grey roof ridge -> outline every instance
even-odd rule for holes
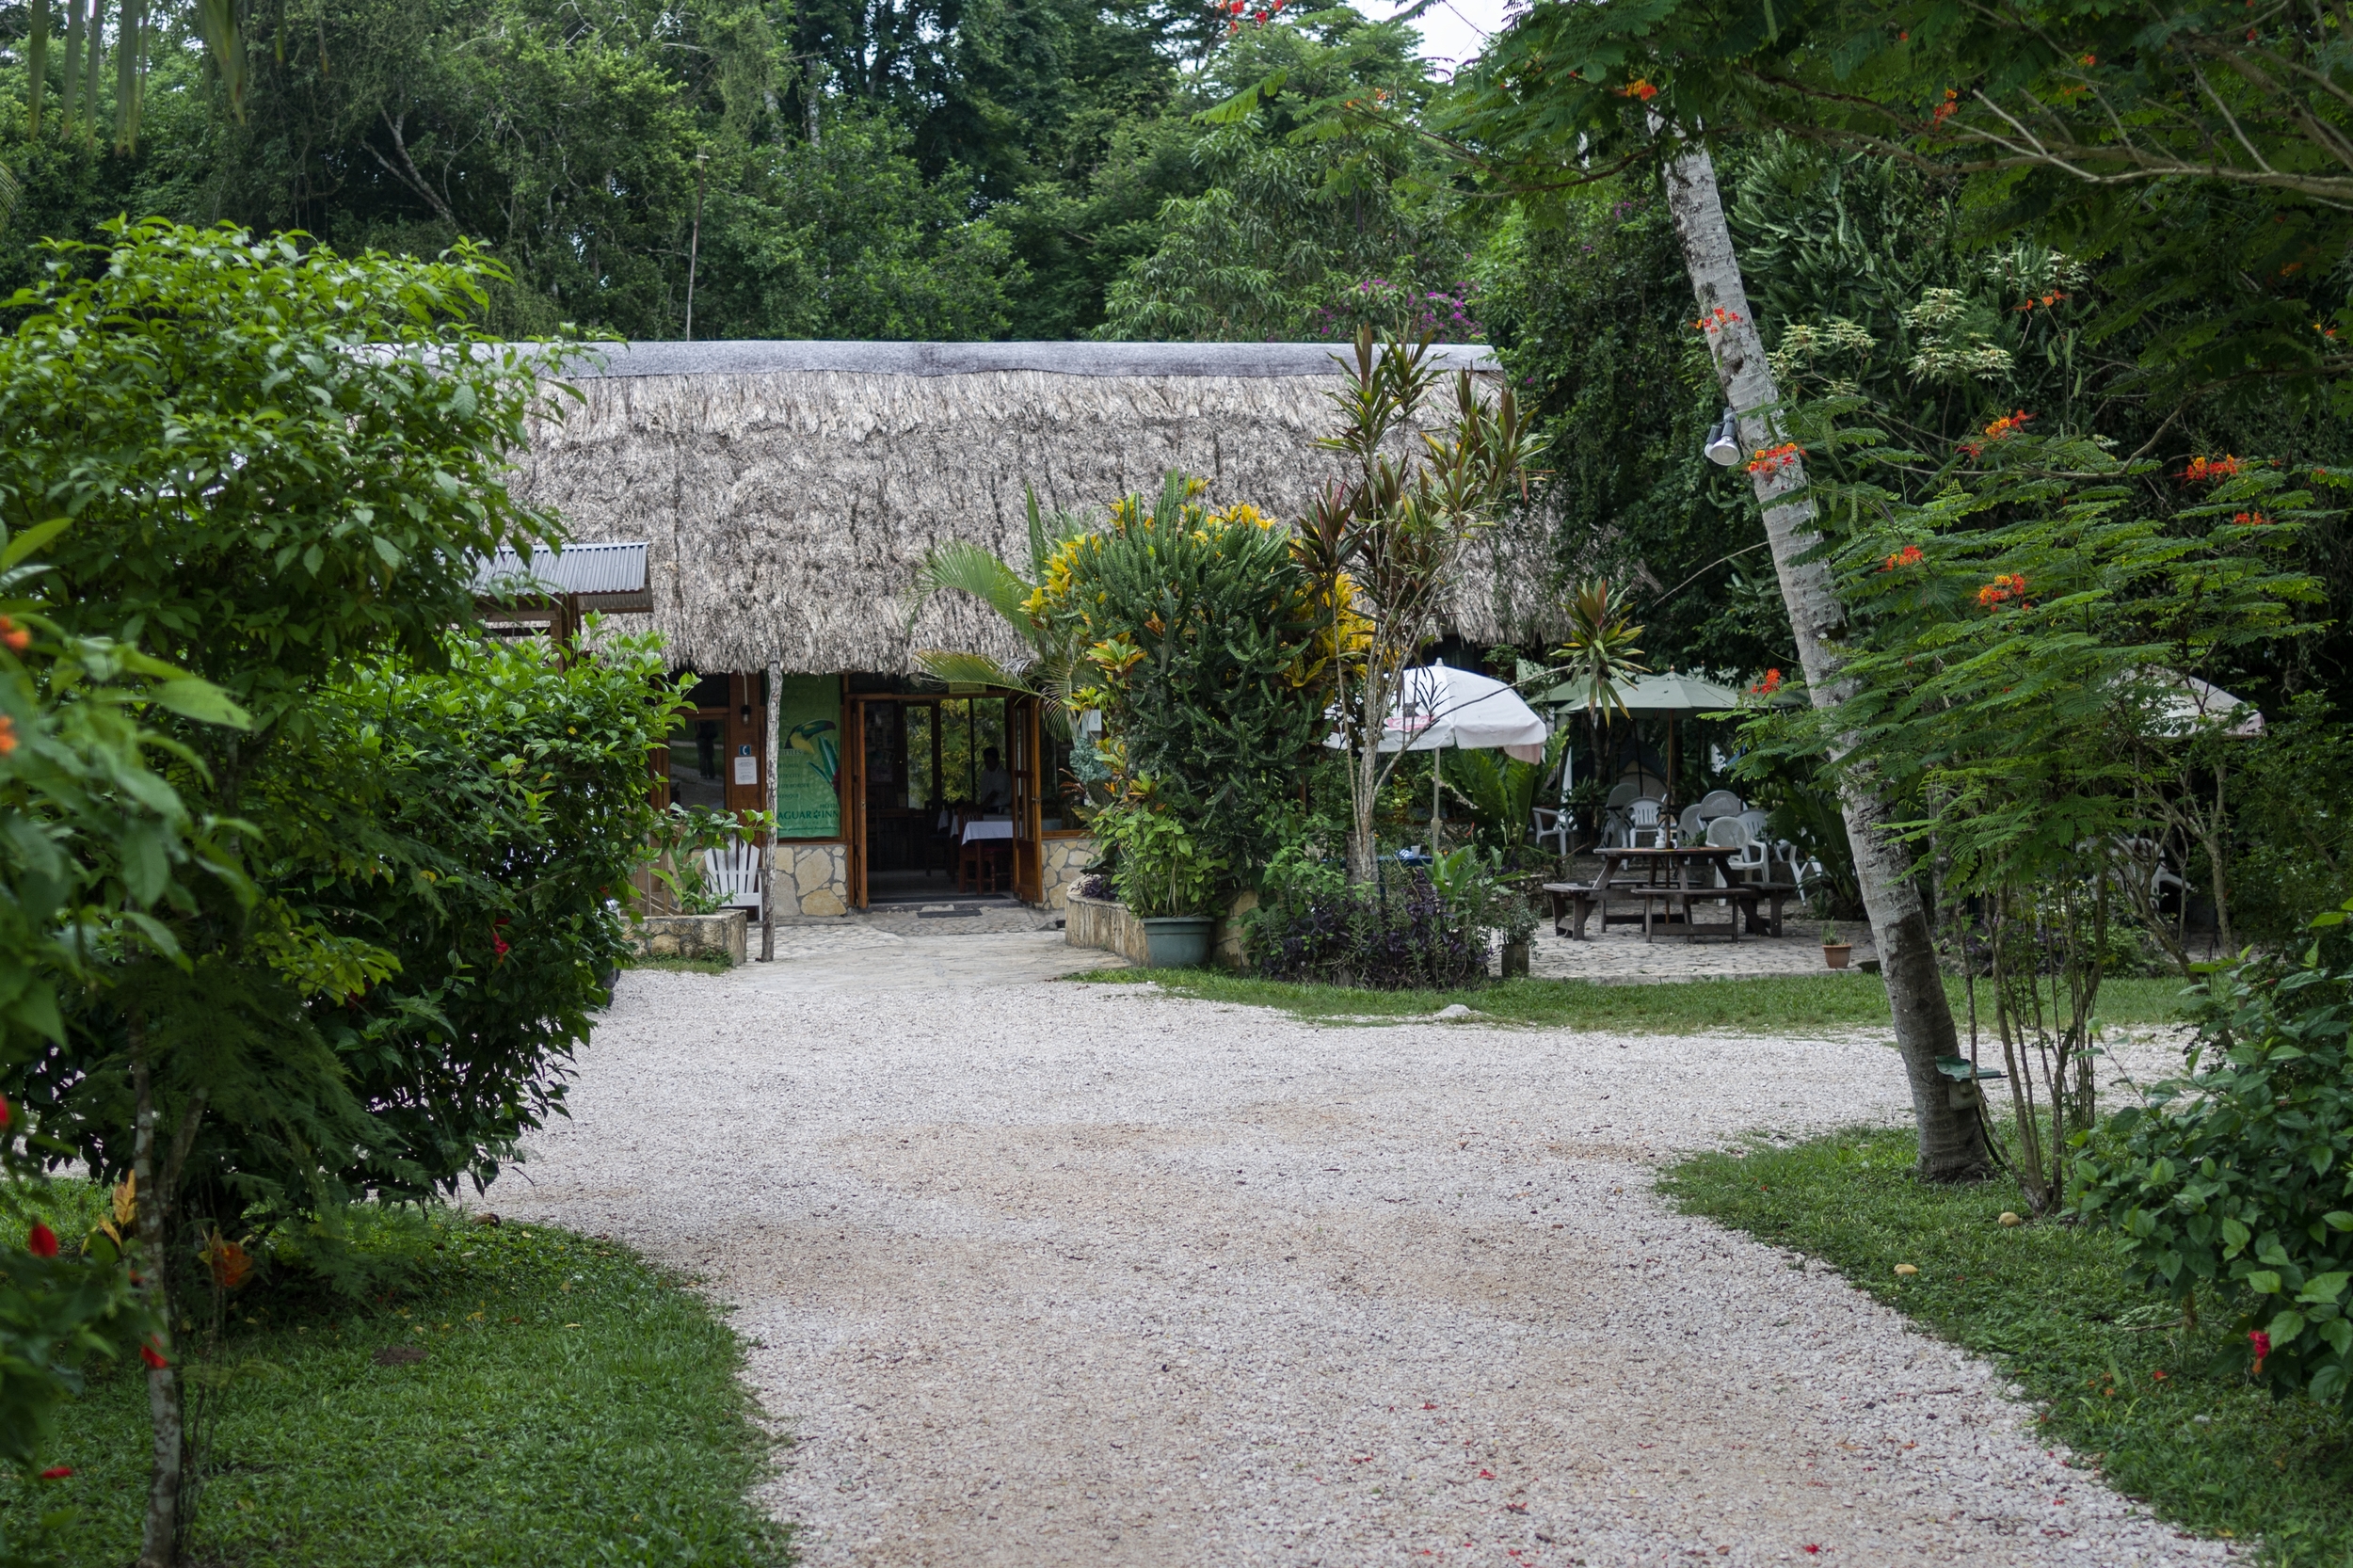
[[[1295,377],[1343,374],[1348,344],[1317,343],[1125,343],[1063,342],[897,343],[853,341],[729,340],[694,343],[658,342],[595,344],[564,363],[563,374],[583,378],[824,372],[923,376],[1019,372],[1112,377]],[[1502,367],[1484,344],[1433,344],[1432,358],[1445,369],[1494,373]]]

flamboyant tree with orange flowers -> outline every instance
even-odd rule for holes
[[[1836,772],[1866,771],[1891,807],[1891,828],[1967,936],[1968,972],[1990,982],[1970,991],[1969,1054],[2006,1070],[2015,1121],[2014,1166],[2038,1209],[2061,1204],[2067,1140],[2094,1121],[2093,1018],[2116,929],[2146,917],[2131,896],[2150,881],[2134,847],[2166,832],[2167,760],[2233,722],[2200,698],[2250,646],[2303,631],[2321,587],[2299,568],[2297,536],[2316,513],[2304,475],[2249,459],[2205,458],[2165,478],[2154,460],[2121,458],[2089,436],[2037,432],[2028,418],[2003,414],[1949,455],[1888,447],[1880,428],[1823,419],[1805,437],[1816,459],[1812,496],[1827,524],[1829,562],[1850,616],[1840,707],[1769,712],[1751,732],[1782,756],[1833,755]],[[2158,477],[2181,489],[2179,506],[2159,518],[2142,504],[2144,483]],[[1904,475],[1922,463],[1937,464],[1947,481],[1913,500]]]

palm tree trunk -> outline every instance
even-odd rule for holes
[[[1850,775],[1842,792],[1843,811],[1863,897],[1891,1001],[1897,1041],[1910,1083],[1919,1138],[1919,1174],[1935,1180],[1977,1179],[1991,1173],[1981,1129],[1974,1112],[1954,1107],[1935,1059],[1958,1054],[1957,1037],[1926,911],[1899,849],[1882,829],[1887,808],[1867,778]],[[1753,452],[1780,440],[1765,413],[1779,398],[1746,295],[1709,155],[1700,147],[1673,161],[1665,170],[1666,196],[1725,398],[1738,414],[1743,446]],[[1801,559],[1817,542],[1811,504],[1783,499],[1806,484],[1801,460],[1752,474],[1801,662],[1814,705],[1834,709],[1847,696],[1836,648],[1847,620],[1827,562]]]

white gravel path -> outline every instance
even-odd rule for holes
[[[1874,1041],[1590,1035],[1453,1025],[1337,1029],[1118,985],[1045,984],[1031,977],[1097,961],[1036,936],[920,938],[818,952],[721,977],[632,973],[582,1064],[571,1108],[492,1198],[505,1214],[611,1233],[707,1280],[754,1343],[749,1372],[767,1409],[795,1437],[770,1497],[811,1567],[1497,1563],[2170,1564],[2226,1560],[2225,1546],[2182,1539],[2036,1443],[1993,1371],[1924,1336],[1841,1281],[1737,1235],[1672,1213],[1649,1186],[1660,1160],[1761,1128],[1795,1131],[1904,1113],[1893,1055]]]

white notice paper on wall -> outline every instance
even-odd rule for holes
[[[745,754],[733,759],[734,783],[741,787],[759,784],[759,759]]]

